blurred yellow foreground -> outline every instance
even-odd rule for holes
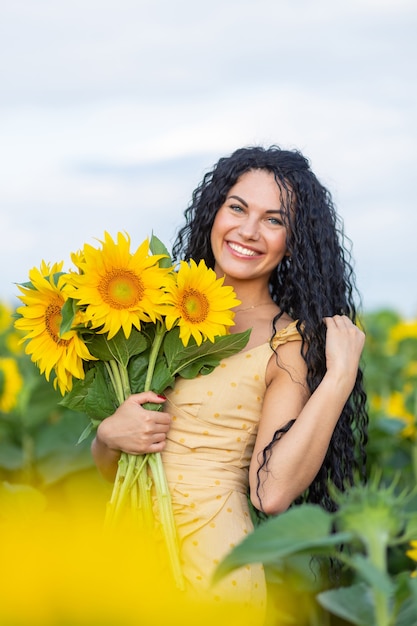
[[[76,507],[52,506],[42,493],[26,486],[16,486],[3,483],[0,487],[0,547],[2,578],[0,589],[0,625],[5,626],[178,626],[198,625],[233,626],[251,625],[253,619],[239,607],[232,605],[219,606],[203,602],[195,603],[174,587],[170,580],[161,574],[160,562],[147,539],[125,529],[111,536],[103,535],[103,521],[104,515],[102,494],[98,497],[84,485],[78,498]]]

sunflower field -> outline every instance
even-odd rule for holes
[[[249,618],[230,607],[199,607],[182,604],[167,581],[152,578],[152,554],[127,536],[120,537],[117,547],[103,540],[100,527],[111,486],[99,477],[90,453],[91,433],[79,442],[89,423],[88,416],[64,406],[60,392],[48,383],[23,349],[22,332],[14,327],[15,309],[6,303],[0,303],[0,549],[3,579],[0,594],[0,624],[7,626],[82,626],[196,624],[250,624]],[[248,562],[264,562],[271,592],[266,625],[324,626],[354,624],[361,626],[415,626],[417,622],[417,384],[417,319],[405,319],[395,311],[383,310],[365,313],[363,323],[367,337],[363,360],[370,418],[368,453],[369,484],[352,488],[348,494],[335,494],[340,506],[336,514],[328,514],[311,505],[301,505],[264,522],[219,565],[218,577]]]

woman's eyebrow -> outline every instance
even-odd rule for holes
[[[267,212],[265,213],[270,214],[278,214],[284,216],[286,215],[285,211],[281,209],[270,209],[265,211]]]
[[[247,202],[242,198],[239,196],[235,195],[231,195],[226,199],[236,199],[246,207],[248,207],[249,206]],[[270,209],[266,210],[266,213],[270,214],[274,214],[285,215],[285,211],[281,209]]]
[[[240,197],[236,195],[231,195],[228,197],[229,199],[233,198],[237,200],[243,204],[244,206],[248,207],[248,203]]]

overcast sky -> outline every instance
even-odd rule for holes
[[[70,253],[108,232],[128,231],[135,247],[153,231],[170,247],[193,189],[218,158],[245,144],[273,144],[301,150],[310,160],[315,173],[332,192],[348,236],[352,239],[358,282],[366,311],[388,306],[411,318],[417,316],[417,214],[415,197],[417,130],[417,2],[413,0],[211,0],[15,0],[1,5],[0,16],[0,300],[15,303],[16,282],[25,282],[29,269],[44,260],[70,262]]]

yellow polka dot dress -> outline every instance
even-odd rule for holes
[[[234,571],[218,584],[210,586],[213,571],[222,558],[253,529],[247,499],[249,466],[257,432],[266,385],[265,380],[266,367],[272,354],[270,344],[266,343],[223,360],[210,374],[190,380],[178,378],[174,390],[168,391],[165,409],[174,416],[163,455],[163,461],[171,491],[174,513],[179,537],[183,569],[188,588],[210,594],[214,600],[234,598],[252,605],[265,603],[265,583],[262,565],[249,565]],[[274,340],[274,347],[286,342],[301,339],[293,322],[277,334]]]

